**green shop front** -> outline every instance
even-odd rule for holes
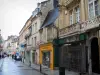
[[[87,57],[87,48],[86,43],[87,35],[85,34],[79,34],[81,35],[76,35],[68,37],[56,39],[54,40],[54,44],[56,47],[55,48],[55,52],[56,54],[55,55],[59,58],[55,59],[55,65],[60,65],[58,66],[60,67],[64,67],[68,70],[74,71],[77,72],[82,72],[80,73],[88,71],[87,70],[87,60],[88,62]],[[57,64],[56,60],[57,61],[59,61],[59,63]]]

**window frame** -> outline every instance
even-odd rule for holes
[[[74,22],[73,23],[74,19],[73,21],[74,17],[73,19],[74,14],[73,16],[73,10],[70,10],[69,12],[70,14],[69,18],[70,16],[69,22],[70,20],[70,24],[71,26]]]
[[[90,20],[90,18],[92,18],[96,16],[100,15],[100,13],[99,12],[100,10],[99,9],[97,10],[98,11],[98,15],[96,14],[96,10],[95,10],[95,2],[96,0],[92,0],[89,2],[89,0],[88,0],[88,16]],[[93,17],[91,16],[90,11],[89,12],[90,8],[89,5],[92,3],[93,3]],[[98,8],[99,8],[99,3],[98,3]],[[99,1],[98,2],[99,2]]]
[[[34,45],[36,48],[37,39],[36,35],[34,38]]]
[[[37,32],[37,22],[35,22],[35,32]]]
[[[80,6],[79,5],[74,8],[75,14],[75,20],[76,24],[78,22],[80,22],[80,14],[81,10],[80,12]],[[79,9],[76,13],[76,9],[79,8]],[[78,13],[78,17],[77,15]],[[77,20],[77,18],[78,18],[78,19]]]

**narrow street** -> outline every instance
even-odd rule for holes
[[[0,65],[1,70],[0,71],[0,75],[44,75],[40,73],[41,72],[36,71],[29,67],[23,64],[19,61],[15,61],[10,58],[5,58],[3,62],[3,65]],[[1,62],[1,61],[0,60],[0,62]]]

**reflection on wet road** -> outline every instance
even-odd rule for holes
[[[0,75],[44,75],[40,73],[41,72],[36,71],[29,67],[25,65],[18,61],[15,61],[10,58],[5,58],[3,64],[1,68]]]

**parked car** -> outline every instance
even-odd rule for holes
[[[22,57],[20,56],[15,56],[15,60],[20,61],[22,61]]]

